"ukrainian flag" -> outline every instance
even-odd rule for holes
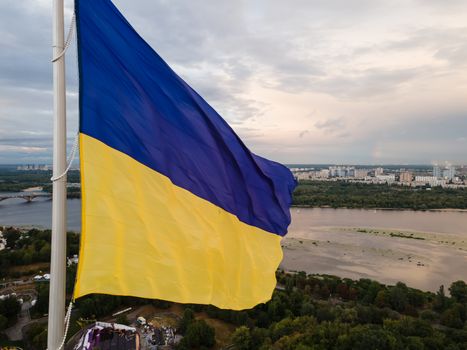
[[[295,186],[294,178],[286,167],[252,154],[230,127],[211,106],[178,76],[138,34],[109,0],[77,0],[76,5],[80,82],[80,158],[82,189],[82,235],[75,298],[91,293],[100,293],[155,298],[184,303],[212,304],[221,308],[244,309],[269,300],[276,284],[275,272],[282,258],[281,237],[286,234],[290,219],[291,194]]]

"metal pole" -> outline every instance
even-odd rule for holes
[[[66,265],[66,176],[53,181],[52,211],[51,268],[48,328],[48,340],[47,344],[49,350],[57,350],[61,343],[64,333],[65,305]],[[53,153],[53,178],[57,177],[65,171],[66,167],[66,112],[65,57],[63,56],[53,63],[54,120]],[[64,48],[64,7],[63,0],[53,0],[53,57],[57,57]]]

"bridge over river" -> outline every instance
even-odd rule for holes
[[[53,194],[49,193],[27,193],[23,194],[0,195],[0,202],[10,199],[22,199],[28,202],[32,202],[35,198],[42,197],[51,198]]]

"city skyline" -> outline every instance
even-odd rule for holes
[[[262,156],[287,164],[303,163],[404,164],[467,163],[467,67],[467,2],[411,1],[402,3],[362,0],[352,2],[330,1],[302,1],[293,7],[278,1],[266,2],[205,3],[114,0],[116,4],[148,43],[197,91],[224,117],[252,151]],[[0,164],[50,163],[52,150],[51,33],[51,5],[48,0],[9,2],[0,3],[0,39],[3,49],[0,54]],[[68,84],[68,139],[71,147],[77,127],[77,77],[74,43],[67,54]],[[65,18],[71,19],[72,9],[68,6]]]

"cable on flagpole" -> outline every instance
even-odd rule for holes
[[[69,328],[73,306],[73,300],[71,300],[66,314],[65,317],[64,324],[65,322],[65,330],[64,335],[59,347],[55,350],[60,350],[64,347],[65,343]]]
[[[65,43],[64,47],[61,53],[56,57],[52,59],[52,62],[55,62],[61,58],[66,52],[72,41],[73,35],[75,31],[75,25],[76,19],[75,12],[73,12],[72,18],[70,24],[70,25]]]
[[[62,52],[56,57],[52,59],[52,62],[55,62],[65,55],[67,50],[72,43],[76,25],[76,15],[74,11],[70,23],[68,32]],[[78,147],[79,141],[79,135],[77,132],[75,139],[70,156],[67,162],[67,167],[65,171],[60,175],[55,177],[51,177],[50,181],[54,182],[60,179],[65,176],[68,172],[70,168],[75,157],[76,151]]]
[[[60,179],[66,175],[71,167],[72,164],[76,154],[76,152],[79,147],[79,133],[76,133],[75,139],[74,141],[70,155],[67,161],[67,166],[64,172],[58,176],[54,177],[51,177],[50,181],[54,182]]]

